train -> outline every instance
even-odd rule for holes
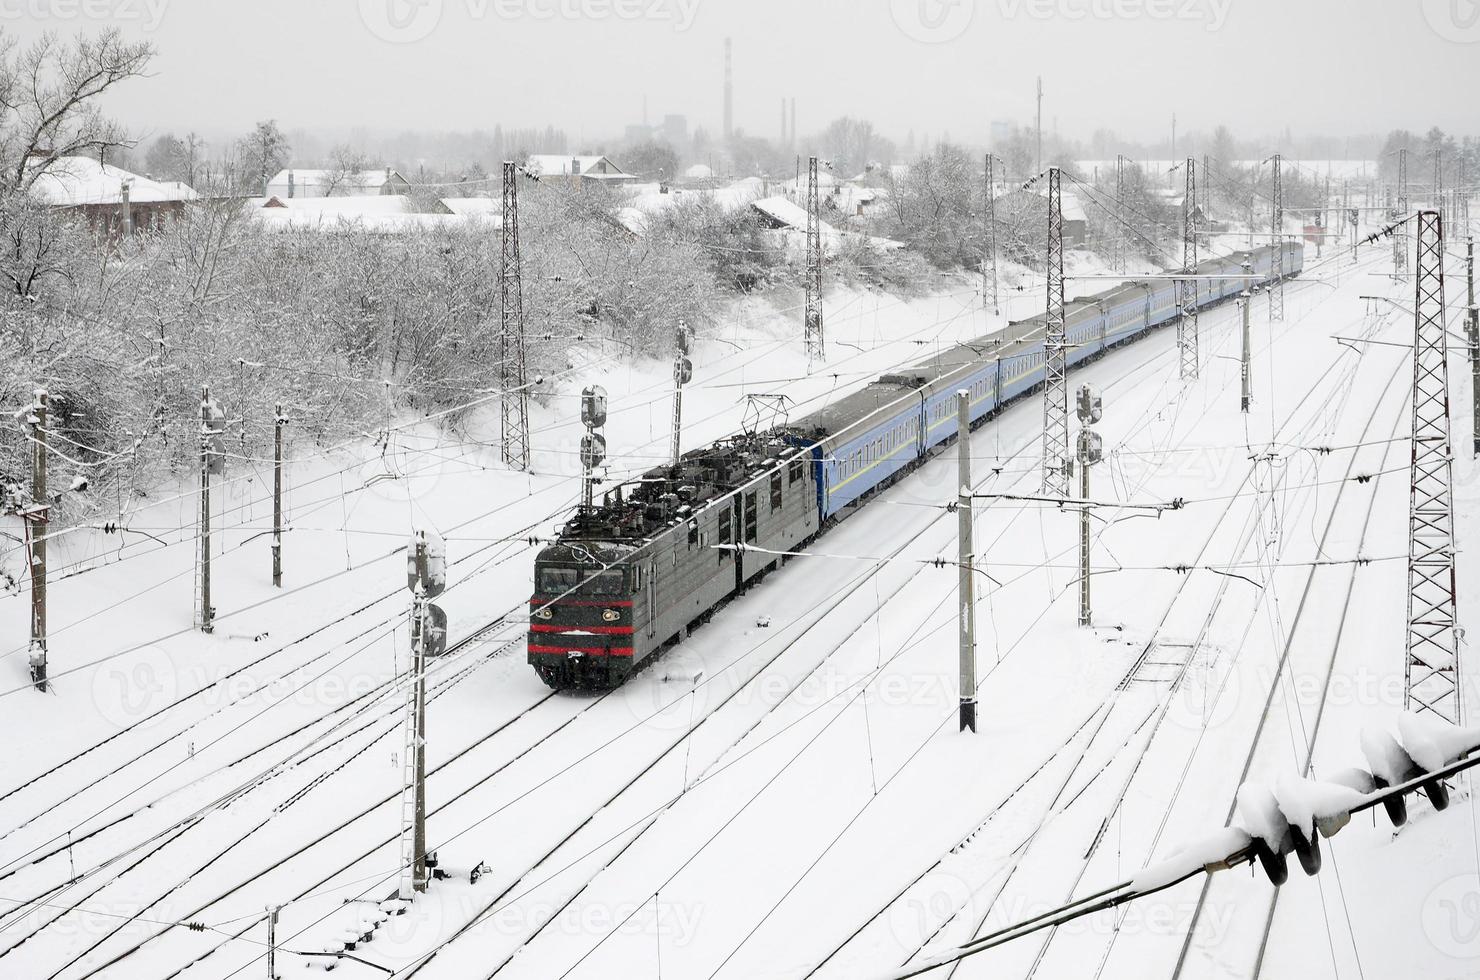
[[[606,689],[619,685],[668,645],[682,640],[724,603],[776,567],[782,553],[799,549],[955,439],[958,427],[957,391],[968,390],[972,427],[1044,383],[1044,313],[992,334],[950,347],[880,378],[804,417],[722,439],[606,491],[599,502],[578,510],[536,556],[527,645],[528,663],[552,689]],[[1109,290],[1067,302],[1065,312],[1066,361],[1070,368],[1178,319],[1177,282],[1168,278],[1124,282]],[[1285,242],[1200,262],[1192,306],[1201,310],[1235,297],[1250,284],[1268,286],[1278,273],[1293,278],[1303,269],[1303,245]]]

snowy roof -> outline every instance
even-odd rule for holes
[[[751,207],[790,230],[805,233],[807,226],[807,211],[803,208],[785,197],[769,197],[751,202]],[[902,248],[904,243],[889,239],[873,236],[861,236],[873,247],[885,249]],[[843,233],[825,222],[819,221],[820,233],[821,238],[827,241],[838,242],[843,239]]]
[[[770,197],[751,202],[753,208],[781,224],[799,230],[806,230],[808,222],[807,211],[787,198],[781,197]],[[823,236],[837,233],[825,223],[821,223]]]
[[[695,164],[684,171],[685,178],[700,179],[705,179],[713,176],[713,172],[711,168],[703,164]]]
[[[497,226],[502,224],[502,200],[487,197],[456,197],[441,199],[441,204],[454,214],[465,217],[486,217],[494,221]]]
[[[196,200],[198,196],[193,189],[178,181],[159,182],[98,161],[90,157],[69,156],[55,159],[33,180],[32,193],[43,203],[63,207],[122,203],[122,185],[128,183],[131,203],[158,203]]]
[[[573,171],[573,164],[578,165],[578,172],[580,176],[596,179],[634,179],[604,155],[582,156],[578,155],[534,154],[529,156],[525,166],[531,172],[538,175],[571,175]]]
[[[288,186],[290,174],[294,184],[298,186],[324,185],[335,181],[340,185],[367,188],[380,188],[393,179],[404,181],[404,177],[392,169],[382,168],[361,170],[350,173],[329,169],[310,169],[288,168],[279,171],[269,182],[270,186]]]
[[[267,228],[281,229],[334,230],[353,228],[374,232],[391,233],[428,228],[455,226],[478,220],[501,221],[501,216],[488,211],[461,213],[426,214],[408,211],[408,198],[403,195],[372,195],[328,198],[254,199],[247,202],[247,214]]]

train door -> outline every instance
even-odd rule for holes
[[[657,596],[659,585],[657,574],[657,562],[649,562],[646,573],[643,591],[646,597],[646,607],[648,623],[648,636],[651,640],[656,636],[658,625],[658,607]]]
[[[750,497],[752,514],[754,497],[753,493],[746,495],[736,493],[732,499],[732,523],[734,528],[736,543],[742,544],[751,539],[751,535],[746,534],[743,513],[742,498],[746,496]],[[734,569],[735,577],[735,588],[737,592],[742,588],[745,580],[744,566],[745,562],[745,554],[743,550],[736,550],[735,555]]]

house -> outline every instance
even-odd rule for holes
[[[282,199],[275,196],[250,200],[245,206],[249,218],[264,228],[280,231],[340,232],[353,231],[391,235],[433,229],[465,226],[477,223],[492,229],[501,227],[502,217],[496,206],[499,202],[484,198],[444,199],[428,209],[420,208],[404,195],[361,196]]]
[[[1036,254],[1046,247],[1048,199],[1046,195],[1032,191],[1014,191],[997,198],[995,205],[998,222],[1008,226],[1008,237],[1028,245],[1032,254]],[[1088,239],[1088,226],[1087,215],[1077,196],[1065,191],[1060,198],[1063,244],[1067,247],[1083,247]]]
[[[637,182],[640,178],[636,175],[625,172],[606,156],[569,156],[550,154],[534,154],[529,157],[524,168],[542,181],[584,186],[590,184],[609,186],[620,186]]]
[[[750,206],[758,215],[762,224],[770,229],[805,236],[808,225],[808,216],[805,208],[784,197],[770,197],[751,201]],[[824,221],[818,220],[819,236],[825,249],[837,247],[843,243],[845,234]],[[902,242],[875,236],[855,235],[854,240],[863,242],[874,249],[892,250],[904,247]]]
[[[183,214],[186,204],[198,200],[197,192],[178,181],[156,181],[88,157],[67,156],[47,159],[31,168],[38,171],[31,185],[31,193],[35,199],[51,207],[84,215],[92,228],[105,234],[130,234],[163,227],[165,222]]]
[[[268,182],[265,196],[284,200],[303,198],[389,195],[405,195],[412,185],[394,169],[385,168],[354,171],[334,169],[283,169]]]

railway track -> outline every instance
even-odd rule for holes
[[[618,859],[637,839],[641,837],[642,833],[656,821],[658,817],[672,802],[676,802],[676,797],[675,800],[670,801],[658,810],[644,818],[640,821],[642,828],[637,834],[627,838],[626,843],[622,845],[619,849],[602,867],[603,868],[610,865],[610,863]],[[468,929],[479,920],[479,918],[487,915],[492,911],[500,906],[505,900],[512,901],[520,897],[516,895],[511,898],[506,895],[502,894],[494,899],[494,901],[489,903],[487,907],[480,913],[479,917],[475,917],[469,924]],[[555,906],[555,910],[554,915],[557,916],[579,896],[580,892],[579,889],[574,895],[570,895],[561,902]],[[414,964],[408,968],[408,972],[405,973],[406,976],[413,976],[427,964],[431,960],[429,959]],[[494,970],[495,974],[508,965],[511,957],[505,957]],[[758,719],[757,722],[744,732],[741,736],[741,740],[761,722]],[[854,631],[865,626],[868,620],[855,624]],[[738,739],[728,746],[724,751],[727,752],[740,742]],[[817,667],[812,668],[814,671],[825,662],[825,657],[823,661],[819,661]],[[803,682],[811,676],[811,671],[803,678]],[[458,936],[468,930],[464,929],[459,931]],[[878,615],[878,609],[871,615]],[[526,942],[534,936],[526,937]],[[561,844],[566,843],[569,841],[562,841]],[[543,859],[540,864],[546,863]],[[884,599],[883,602],[889,601],[888,599]],[[602,869],[598,868],[597,873]],[[549,859],[548,855],[545,860]],[[793,691],[797,688],[793,687]],[[723,756],[723,751],[720,756]],[[531,871],[536,870],[531,868]],[[789,691],[787,697],[791,692]],[[654,760],[656,762],[661,760]],[[895,557],[891,555],[890,557]]]
[[[211,903],[207,903],[207,905],[205,906],[200,906],[204,908],[205,907],[209,907],[216,904],[213,902]],[[662,758],[667,755],[667,751],[665,751],[661,756],[660,754],[659,758]],[[110,966],[113,962],[117,962],[117,958],[115,958],[114,961],[110,961]],[[86,974],[86,976],[92,976],[92,974]],[[130,955],[127,952],[123,954],[126,955]],[[619,791],[618,795],[620,796],[620,792],[622,792],[623,791]],[[679,739],[679,742],[682,742],[682,739]],[[584,822],[582,826],[586,826]],[[129,952],[133,952],[133,950],[129,950]],[[643,771],[647,771],[649,770],[645,770]],[[641,776],[641,774],[638,775]],[[595,816],[595,814],[592,815]],[[576,829],[579,830],[579,828]]]
[[[1134,778],[1171,703],[1170,696],[1181,685],[1192,657],[1204,642],[1208,628],[1222,601],[1222,595],[1230,580],[1225,578],[1221,584],[1219,593],[1210,607],[1196,641],[1188,646],[1186,655],[1166,689],[1167,698],[1154,713],[1156,717],[1150,733],[1144,740],[1120,791],[1111,802],[1103,817],[1097,823],[1098,829],[1094,834],[1085,855],[1080,874],[1087,868],[1099,845],[1104,839],[1105,831],[1114,815],[1123,802]],[[949,860],[961,854],[986,826],[1002,813],[1002,808],[1021,798],[1021,794],[1028,784],[1046,773],[1046,767],[1041,767],[1030,774],[1028,778],[1007,794],[1003,800],[987,814],[985,818],[934,863],[921,872],[882,907],[829,952],[823,959],[807,973],[808,977],[815,975],[867,929],[889,912],[891,908],[928,876],[936,872]],[[1128,688],[1151,654],[1158,646],[1155,635],[1151,639],[1117,686],[1117,691],[1123,691]],[[1025,849],[1033,844],[1039,835],[1040,825],[1013,852],[1008,877],[1015,871]],[[972,935],[980,931],[997,899],[1007,887],[1008,879],[1003,879]],[[1286,424],[1294,419],[1301,406],[1322,388],[1319,380],[1307,392],[1300,405],[1290,411]],[[916,954],[937,937],[957,912],[953,912],[939,927],[917,946]],[[1251,543],[1254,527],[1246,525],[1241,541],[1234,551],[1240,555]],[[1072,736],[1059,747],[1051,759],[1073,749]],[[1050,933],[1034,963],[1029,969],[1030,975],[1036,968],[1052,937]],[[1228,514],[1233,501],[1230,502],[1208,540],[1209,544]],[[1171,610],[1170,603],[1157,629],[1158,634],[1164,626]],[[1079,798],[1089,784],[1072,794],[1070,803]],[[930,903],[917,901],[912,904],[915,909],[929,907]],[[1068,788],[1068,777],[1058,789],[1062,795]],[[1076,732],[1082,731],[1084,726],[1094,720],[1095,716],[1091,715]],[[1182,596],[1184,590],[1180,589],[1172,601],[1176,603]],[[1122,694],[1116,694],[1117,700],[1111,704],[1118,708]],[[1050,811],[1057,813],[1055,797],[1055,803],[1050,806]],[[1343,490],[1348,489],[1351,484],[1343,482]],[[1348,466],[1347,476],[1351,476],[1351,466]],[[951,968],[950,975],[954,975],[955,969]],[[1351,461],[1355,465],[1355,455]]]

